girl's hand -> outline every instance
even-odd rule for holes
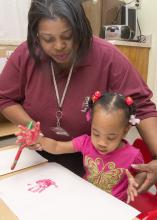
[[[129,171],[130,170],[126,170],[126,174],[128,178],[128,184],[127,195],[128,195],[127,199],[127,203],[130,203],[130,201],[134,201],[135,198],[138,194],[137,190],[138,186],[138,184],[135,180],[135,179]]]
[[[33,128],[32,129],[28,129],[27,127],[21,125],[17,126],[22,130],[16,134],[17,138],[16,144],[23,144],[27,147],[32,150],[42,150],[41,147],[41,146],[38,142],[40,135],[41,137],[40,126],[40,122],[37,122]]]

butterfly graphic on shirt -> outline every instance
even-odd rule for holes
[[[124,169],[120,168],[117,168],[115,163],[114,162],[110,162],[104,163],[104,161],[100,158],[99,157],[94,160],[91,157],[87,156],[85,158],[85,166],[88,171],[87,180],[92,183],[96,186],[109,193],[112,193],[112,190],[115,185],[120,181],[122,176],[124,172]]]

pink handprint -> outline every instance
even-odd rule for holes
[[[37,193],[35,192],[39,193],[43,192],[45,189],[53,185],[57,188],[58,187],[54,181],[50,179],[42,179],[44,180],[39,180],[35,182],[35,185],[34,185],[27,190],[30,191],[34,193]],[[28,186],[31,185],[33,184],[28,184]]]

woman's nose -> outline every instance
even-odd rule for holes
[[[54,48],[59,51],[63,50],[65,47],[65,42],[59,39],[60,40],[56,40]]]

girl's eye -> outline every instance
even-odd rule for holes
[[[111,141],[116,139],[115,135],[114,137],[107,137],[108,140]]]
[[[99,137],[99,135],[97,134],[92,134],[96,137]]]

